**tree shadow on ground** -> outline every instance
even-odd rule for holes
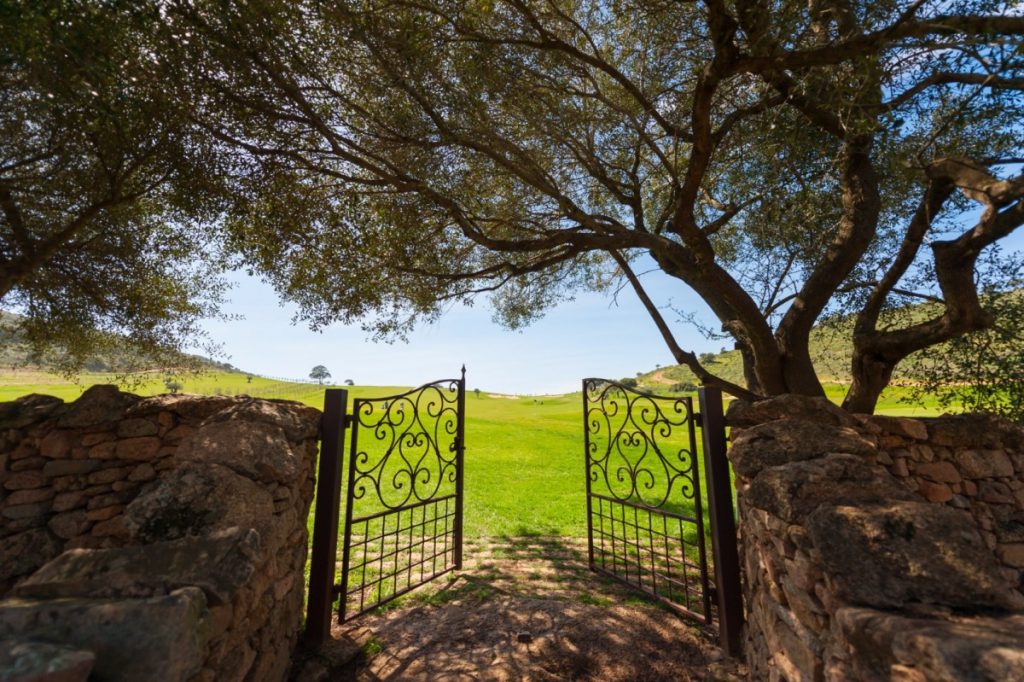
[[[706,680],[708,665],[722,657],[707,632],[610,579],[589,572],[586,542],[571,538],[533,535],[466,540],[464,570],[406,597],[390,608],[378,610],[339,630],[338,636],[365,627],[363,654],[331,679],[382,680],[428,679],[433,680],[607,680],[611,681]]]

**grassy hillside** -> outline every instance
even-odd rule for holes
[[[583,462],[582,398],[580,393],[538,397],[520,397],[469,391],[467,395],[466,532],[468,536],[508,536],[528,534],[584,536],[586,531]],[[242,395],[294,400],[322,409],[324,385],[278,381],[236,372],[217,372],[182,380],[184,393]],[[55,375],[29,370],[0,370],[0,402],[30,393],[43,393],[74,401],[89,385],[109,381],[107,374],[86,374],[75,384]],[[881,410],[891,414],[924,414],[928,411],[899,404],[899,391],[887,393]],[[351,397],[382,397],[403,391],[403,387],[347,387]],[[166,393],[162,375],[154,374],[132,390],[139,395]],[[842,396],[840,386],[829,386],[833,400]]]
[[[0,310],[0,367],[14,369],[23,368],[43,372],[54,369],[58,363],[57,358],[52,355],[39,357],[34,353],[24,338],[18,326],[20,316]],[[128,367],[142,367],[153,366],[145,361],[131,356],[117,343],[119,337],[112,335],[105,337],[114,341],[110,346],[119,350],[107,350],[98,352],[86,359],[84,369],[89,374],[117,372]],[[194,355],[178,354],[182,361],[182,366],[190,366],[208,370],[237,371],[230,363],[221,362],[204,357]]]

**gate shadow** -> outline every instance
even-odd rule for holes
[[[586,539],[533,535],[467,540],[465,569],[437,589],[426,588],[401,599],[394,607],[380,610],[360,619],[356,627],[367,627],[373,634],[362,655],[338,679],[377,680],[422,679],[513,679],[634,680],[641,681],[703,679],[709,661],[718,659],[717,651],[700,630],[654,602],[612,580],[589,571]]]

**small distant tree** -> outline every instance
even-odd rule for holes
[[[635,388],[639,385],[637,379],[630,377],[625,377],[619,381],[620,384],[628,388]]]
[[[253,376],[250,374],[249,373],[246,377],[247,384],[251,384],[253,379]]]
[[[165,388],[172,394],[178,394],[183,387],[181,383],[171,378],[167,378],[164,382]]]
[[[347,379],[343,382],[348,386],[354,386],[354,384],[353,380],[349,379]]]
[[[321,365],[316,365],[311,371],[309,375],[310,378],[315,380],[322,385],[325,380],[330,378],[331,374],[325,366]]]
[[[704,365],[714,364],[716,361],[716,357],[714,353],[707,352],[699,354],[699,361]]]
[[[481,393],[480,389],[475,387],[474,392],[477,398],[479,398]]]

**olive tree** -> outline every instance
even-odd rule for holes
[[[223,210],[219,162],[211,140],[190,118],[197,102],[185,79],[175,77],[160,45],[168,36],[158,7],[123,3],[71,3],[50,1],[5,3],[0,10],[0,304],[18,313],[23,334],[36,353],[53,351],[61,368],[75,371],[96,351],[179,364],[189,359],[174,352],[200,335],[196,322],[214,311],[223,288],[217,277],[221,264],[215,235],[204,228]]]
[[[399,334],[418,320],[438,315],[449,303],[489,293],[500,322],[523,325],[572,292],[627,282],[635,291],[677,361],[690,367],[701,381],[748,398],[786,393],[824,394],[808,349],[810,331],[823,316],[841,314],[854,320],[848,342],[852,380],[845,407],[870,413],[899,363],[917,351],[993,326],[993,314],[978,293],[988,274],[977,258],[1024,223],[1024,180],[1012,170],[1021,162],[1024,19],[1003,2],[805,0],[595,1],[464,0],[296,2],[257,0],[225,9],[222,3],[178,0],[167,10],[173,24],[201,36],[202,53],[181,51],[219,114],[204,121],[213,136],[238,150],[248,169],[227,224],[234,245],[316,324],[360,319],[381,334]],[[745,386],[718,377],[694,353],[681,347],[635,265],[641,255],[702,297],[744,357]],[[919,299],[936,303],[933,316],[893,327],[887,313]],[[911,285],[923,267],[935,275],[922,286]]]

